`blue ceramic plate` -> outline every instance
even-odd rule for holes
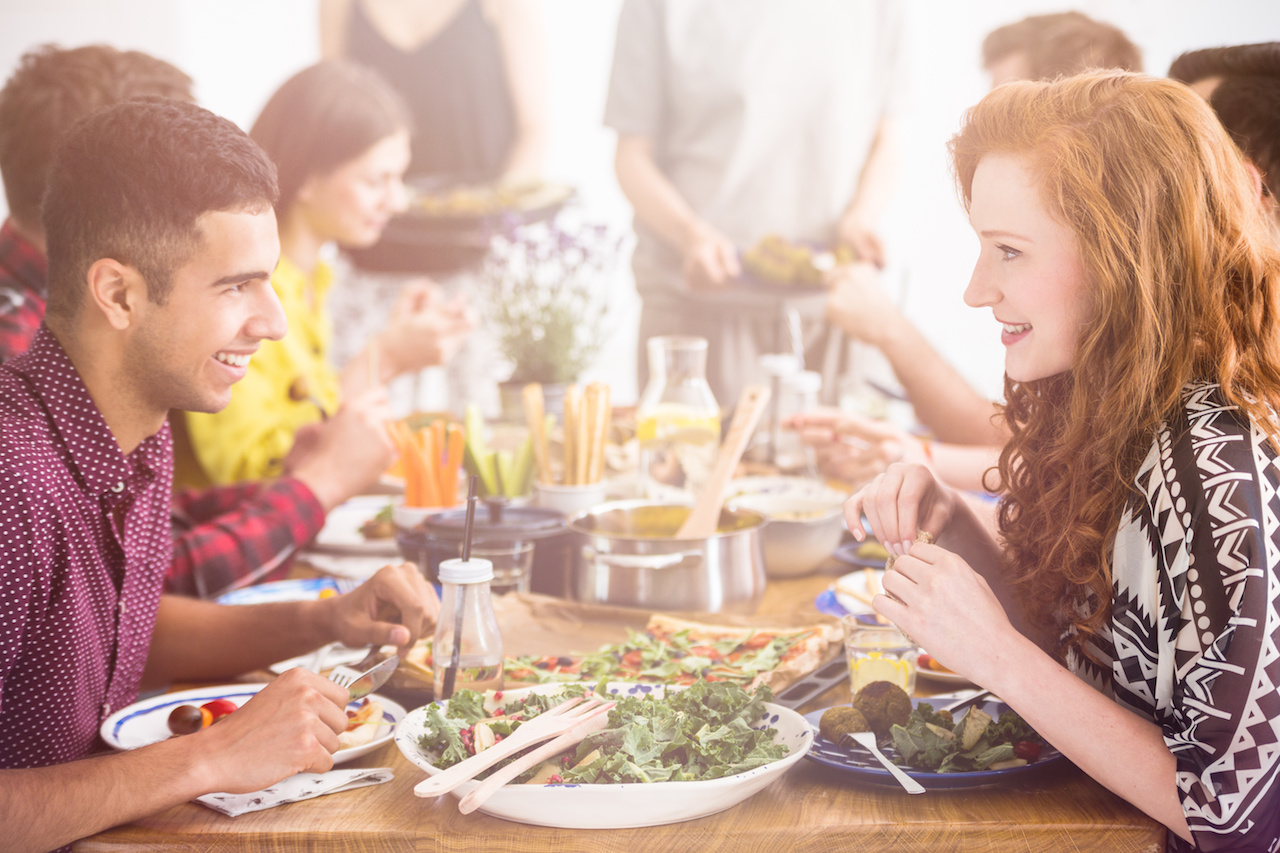
[[[247,587],[227,593],[217,599],[219,604],[243,605],[295,601],[315,600],[323,590],[331,590],[338,594],[343,594],[357,587],[360,581],[345,578],[319,577],[311,578],[286,580]]]
[[[849,565],[879,569],[885,569],[886,563],[885,559],[861,557],[857,553],[858,549],[865,543],[851,541],[840,546],[833,554],[834,558]]]
[[[814,731],[814,744],[806,755],[808,759],[851,774],[859,780],[888,787],[900,788],[897,782],[869,752],[857,746],[848,747],[838,746],[817,733],[824,709],[803,715]],[[904,768],[909,776],[919,782],[927,789],[971,788],[1004,783],[1053,764],[1060,764],[1065,760],[1060,752],[1045,742],[1040,757],[1036,762],[1016,768],[943,774]],[[913,706],[925,701],[938,709],[959,697],[935,696],[924,699],[912,699]],[[988,701],[982,704],[983,709],[997,718],[1010,707],[1001,702]],[[891,760],[896,757],[895,749],[882,747],[881,751]]]

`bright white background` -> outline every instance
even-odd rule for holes
[[[893,260],[885,282],[943,352],[979,387],[993,396],[999,393],[1003,355],[990,313],[965,308],[960,298],[976,248],[956,199],[946,163],[944,147],[964,108],[980,98],[989,83],[979,67],[979,43],[988,30],[1030,14],[1061,11],[1074,6],[1053,0],[901,0],[910,6],[914,93],[904,125],[903,164],[896,200],[883,226]],[[247,127],[271,92],[289,75],[317,58],[316,0],[0,0],[0,70],[6,77],[23,51],[46,41],[69,47],[98,41],[146,51],[182,67],[195,81],[200,103]],[[543,0],[548,42],[552,136],[548,178],[574,184],[592,215],[628,228],[630,212],[617,187],[611,168],[613,136],[600,126],[619,0]],[[1184,50],[1217,45],[1280,40],[1280,2],[1265,0],[1083,0],[1073,7],[1121,27],[1143,49],[1147,72],[1163,75],[1173,57]],[[615,384],[615,400],[634,400],[635,295],[625,275],[616,288],[620,331],[598,372]]]

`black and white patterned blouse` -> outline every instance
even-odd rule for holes
[[[1177,783],[1183,808],[1198,849],[1169,834],[1169,850],[1280,850],[1280,469],[1266,432],[1223,401],[1216,384],[1195,384],[1184,389],[1184,407],[1175,420],[1163,424],[1135,481],[1141,496],[1129,501],[1114,543],[1112,619],[1094,652],[1111,663],[1109,684],[1097,667],[1078,659],[1069,662],[1076,673],[1128,707],[1158,723],[1177,762]]]

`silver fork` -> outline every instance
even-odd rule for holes
[[[334,668],[329,675],[329,680],[351,691],[352,686],[360,679],[369,673],[381,656],[382,645],[371,645],[364,659],[354,664],[342,665]],[[366,693],[381,685],[381,681],[372,687]],[[359,698],[352,690],[352,699]]]

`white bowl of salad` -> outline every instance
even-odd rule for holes
[[[727,682],[700,682],[686,689],[647,684],[609,683],[606,690],[620,700],[610,715],[610,728],[575,748],[554,781],[525,783],[519,778],[496,792],[478,809],[494,817],[535,825],[581,829],[628,828],[673,823],[717,813],[740,803],[770,784],[805,754],[813,743],[813,730],[799,713],[765,701]],[[547,684],[496,693],[454,695],[454,716],[450,716],[449,702],[432,703],[409,712],[396,728],[395,742],[407,759],[431,775],[443,771],[442,746],[460,736],[460,730],[500,708],[507,712],[519,706],[550,707],[593,686],[578,684]],[[635,740],[638,710],[652,731],[698,732],[697,745],[644,750],[645,756],[621,756]],[[452,792],[460,799],[481,783],[473,779]],[[595,750],[601,755],[575,771],[573,763]],[[629,738],[608,738],[608,731],[631,730]],[[644,777],[677,779],[681,781],[641,781]],[[613,747],[601,745],[610,740],[623,742]],[[755,733],[743,732],[742,721]]]

